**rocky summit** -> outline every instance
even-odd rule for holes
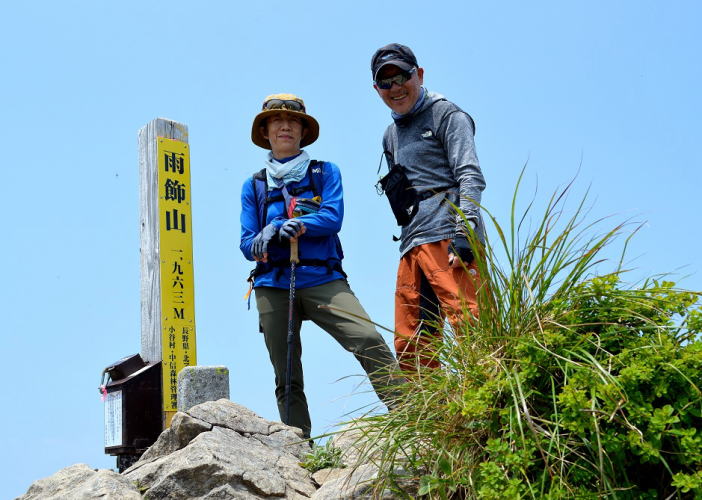
[[[36,481],[18,500],[59,499],[170,499],[327,499],[334,500],[371,498],[369,482],[378,471],[370,464],[349,468],[321,471],[314,476],[299,464],[311,450],[299,429],[263,419],[247,408],[225,399],[203,403],[175,415],[171,425],[135,464],[120,474],[110,470],[95,470],[84,464],[72,465],[47,478]],[[354,451],[350,444],[345,451],[350,458]],[[337,439],[339,445],[343,445],[344,439]],[[387,492],[382,498],[393,498]]]

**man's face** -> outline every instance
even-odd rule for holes
[[[380,89],[374,82],[374,87],[386,105],[394,112],[402,115],[408,113],[413,107],[419,97],[421,86],[423,83],[423,68],[418,68],[412,74],[410,79],[400,86],[394,83],[391,88],[386,90]],[[394,76],[404,72],[398,66],[389,65],[382,68],[376,78],[380,80]]]
[[[269,140],[272,152],[274,157],[279,159],[294,155],[300,152],[300,143],[307,130],[303,125],[302,121],[298,116],[282,111],[279,113],[275,113],[267,119],[262,131],[263,136]]]

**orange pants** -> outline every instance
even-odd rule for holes
[[[452,326],[458,327],[464,319],[463,307],[467,307],[476,317],[478,313],[476,291],[479,281],[475,262],[467,266],[468,272],[463,266],[449,267],[448,260],[448,246],[451,240],[443,240],[414,247],[401,258],[398,269],[395,299],[395,333],[394,344],[400,366],[404,371],[416,372],[417,364],[429,367],[437,367],[441,365],[426,344],[435,336],[442,334],[443,319],[447,317]]]

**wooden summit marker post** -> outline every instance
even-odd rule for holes
[[[160,118],[150,122],[139,131],[141,252],[141,358],[148,363],[162,362],[162,392],[163,428],[168,427],[177,409],[177,388],[178,372],[186,366],[196,366],[196,343],[194,297],[194,275],[193,271],[190,163],[187,125]]]

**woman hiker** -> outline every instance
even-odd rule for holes
[[[309,319],[335,338],[344,349],[353,353],[368,375],[377,395],[388,405],[396,362],[390,350],[348,285],[342,266],[343,253],[338,235],[343,221],[343,194],[339,168],[332,162],[311,160],[307,152],[300,149],[314,143],[319,134],[319,123],[306,111],[303,99],[291,94],[274,94],[265,99],[260,113],[254,118],[251,135],[254,144],[270,151],[265,159],[265,168],[245,181],[242,189],[241,236],[240,248],[246,258],[258,262],[250,279],[255,295],[261,329],[263,333],[275,376],[275,393],[281,420],[290,425],[301,428],[305,437],[310,438],[311,423],[305,395],[301,359],[300,327],[303,319]],[[291,276],[291,240],[297,241],[299,248],[299,262],[294,272],[294,299],[292,305],[293,345],[288,355],[289,308]],[[289,416],[286,410],[286,374],[289,354],[292,358],[289,395]]]

